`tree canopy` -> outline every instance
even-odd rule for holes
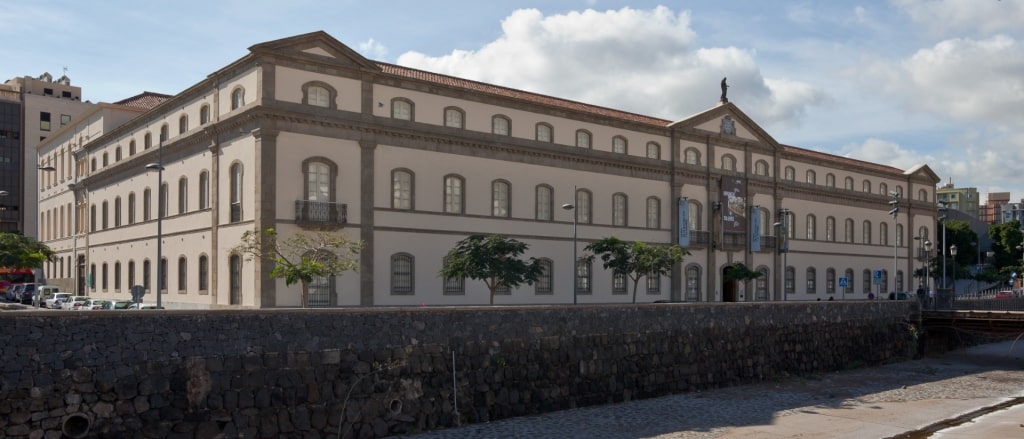
[[[11,233],[5,232],[0,234],[0,266],[18,268],[40,268],[44,262],[51,261],[55,258],[55,253],[46,245],[31,237],[26,236],[19,233]]]
[[[528,244],[500,235],[478,235],[470,236],[458,242],[446,255],[440,276],[450,279],[467,278],[475,280],[483,280],[490,292],[489,304],[493,305],[495,292],[500,287],[514,288],[524,283],[531,285],[538,280],[543,270],[539,260],[531,257],[528,262],[521,259],[521,255],[528,249]]]
[[[598,254],[602,260],[604,268],[628,276],[633,282],[633,303],[636,303],[636,296],[640,278],[644,276],[661,276],[669,273],[675,263],[682,261],[685,251],[678,245],[663,246],[659,245],[651,245],[640,241],[629,243],[613,236],[594,242],[584,249],[593,253],[587,260],[592,261]]]
[[[273,263],[274,267],[268,275],[274,278],[284,278],[286,285],[302,284],[301,301],[302,307],[308,306],[308,285],[314,278],[340,275],[346,271],[355,271],[359,268],[357,256],[362,247],[362,242],[349,240],[344,235],[328,232],[296,233],[283,240],[274,228],[269,228],[263,231],[253,230],[245,232],[242,237],[242,243],[235,247],[235,251]]]

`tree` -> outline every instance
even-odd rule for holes
[[[55,257],[55,253],[46,245],[33,238],[25,236],[20,233],[15,232],[13,233],[0,233],[0,266],[4,267],[25,268],[40,268],[44,262],[52,261]]]
[[[751,270],[743,263],[738,261],[731,264],[731,268],[725,272],[724,280],[725,282],[736,281],[744,282],[761,277],[765,273],[755,270]]]
[[[269,274],[272,278],[283,278],[288,286],[298,283],[302,283],[301,302],[302,307],[308,306],[308,285],[314,278],[340,275],[346,271],[356,271],[358,267],[357,253],[362,249],[362,242],[352,241],[341,235],[327,232],[297,233],[286,239],[281,239],[274,228],[268,228],[261,233],[259,230],[251,230],[244,233],[241,239],[242,243],[235,247],[234,251],[273,263],[274,267]]]
[[[524,283],[531,285],[538,280],[543,270],[539,260],[531,257],[528,263],[519,258],[528,248],[528,244],[500,235],[491,235],[472,235],[458,242],[446,255],[440,275],[445,278],[469,278],[475,280],[483,280],[490,292],[490,304],[493,305],[495,292],[500,287],[514,288]]]
[[[616,273],[625,275],[633,281],[633,303],[636,303],[636,296],[640,278],[644,276],[661,276],[669,273],[673,265],[683,260],[684,250],[678,245],[661,246],[648,244],[640,241],[629,243],[612,236],[590,244],[584,249],[595,253],[587,258],[591,262],[595,256],[600,255],[605,269],[611,269]]]

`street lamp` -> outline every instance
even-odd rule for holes
[[[782,217],[782,221],[774,223],[773,226],[781,229],[784,240],[784,245],[779,245],[779,250],[783,255],[783,267],[782,272],[783,276],[783,300],[788,301],[787,295],[788,289],[787,281],[788,267],[788,233],[789,227],[788,223],[789,217],[789,209],[783,209],[779,212]]]
[[[929,274],[930,266],[930,257],[933,245],[929,239],[924,242],[925,254],[925,259],[924,263],[925,273],[925,283],[926,295],[931,296],[930,278]]]
[[[953,244],[955,245],[950,246],[950,254],[953,260],[953,296],[956,297],[956,277],[957,273],[956,264],[956,258],[958,251],[957,245]]]
[[[889,195],[893,197],[893,200],[889,201],[889,205],[893,207],[888,213],[893,216],[894,222],[894,238],[893,242],[894,250],[894,269],[893,271],[894,281],[892,286],[894,294],[897,293],[896,289],[898,282],[898,244],[900,235],[898,228],[899,199],[901,195],[898,191],[890,191]]]
[[[157,305],[157,309],[162,309],[162,296],[161,292],[163,277],[162,248],[162,220],[164,212],[164,207],[167,200],[164,199],[164,194],[162,186],[162,174],[164,167],[162,164],[162,141],[158,146],[158,162],[148,164],[144,167],[148,170],[156,170],[158,175],[157,184],[158,203],[157,214],[157,257],[156,261],[157,269],[156,289]]]
[[[942,277],[941,289],[946,289],[946,283],[947,279],[946,270],[946,220],[947,202],[941,199],[938,203],[940,206],[938,210],[941,214],[938,219],[942,226]]]
[[[577,294],[578,286],[577,277],[578,273],[577,260],[577,218],[576,205],[569,203],[561,205],[563,209],[571,212],[573,219],[573,240],[572,265],[571,263],[572,273],[571,279],[573,287],[573,304],[577,304]],[[574,186],[574,196],[575,198],[576,189]]]

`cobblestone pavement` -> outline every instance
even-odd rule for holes
[[[1024,340],[1011,348],[1011,342],[989,344],[933,358],[815,376],[795,377],[778,381],[602,406],[569,410],[535,416],[516,418],[409,436],[418,439],[441,438],[465,439],[524,438],[664,438],[669,439],[835,437],[891,437],[1024,395],[1024,345]],[[1024,437],[1023,423],[1016,435],[1003,437]]]

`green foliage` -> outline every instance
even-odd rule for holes
[[[750,270],[746,265],[738,261],[730,265],[732,268],[726,271],[724,277],[724,282],[739,281],[743,282],[761,277],[764,273],[756,270]]]
[[[993,250],[995,253],[995,258],[994,265],[998,268],[1000,273],[1016,272],[1020,273],[1024,270],[1022,258],[1022,251],[1016,248],[1024,242],[1024,234],[1020,229],[1021,225],[1019,221],[1014,220],[1009,222],[1000,224],[992,225],[989,229],[989,236],[993,242]]]
[[[484,281],[490,292],[490,305],[494,304],[494,294],[499,287],[515,288],[524,283],[532,285],[543,274],[539,259],[531,258],[528,263],[519,257],[528,249],[528,244],[500,235],[491,235],[472,235],[458,242],[446,255],[440,276],[453,279],[464,278]]]
[[[283,278],[288,286],[298,283],[302,284],[301,304],[305,308],[308,303],[307,285],[316,277],[337,276],[346,271],[355,271],[359,268],[357,256],[362,247],[362,242],[352,241],[340,234],[325,232],[306,233],[302,232],[296,233],[286,239],[281,239],[274,228],[268,228],[262,232],[255,230],[246,231],[242,237],[242,243],[235,247],[234,251],[273,263],[274,267],[269,274],[272,278]]]
[[[673,265],[681,261],[685,252],[683,248],[677,245],[664,246],[650,245],[641,241],[628,243],[613,236],[595,242],[584,248],[594,254],[586,259],[592,262],[595,256],[600,255],[605,269],[611,269],[616,273],[624,274],[633,281],[633,303],[636,303],[636,296],[640,278],[644,276],[659,276],[667,274],[671,271]]]
[[[44,262],[55,260],[55,253],[46,245],[33,238],[25,236],[19,233],[0,233],[0,266],[6,267],[23,268],[40,268]]]

